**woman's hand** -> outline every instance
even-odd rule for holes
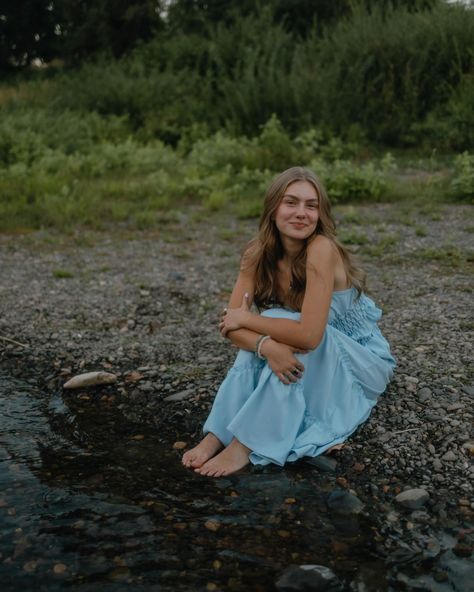
[[[245,321],[251,314],[249,304],[249,297],[248,293],[245,293],[240,307],[233,309],[224,309],[223,315],[219,327],[222,336],[226,337],[228,332],[239,329],[245,326]]]
[[[277,342],[272,339],[268,339],[263,342],[260,350],[262,355],[266,358],[269,366],[276,376],[286,385],[296,382],[301,377],[304,370],[304,365],[295,357],[294,353],[300,353],[305,354],[307,351],[296,348]]]

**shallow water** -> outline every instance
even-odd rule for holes
[[[304,464],[284,470],[273,468],[217,480],[203,478],[181,467],[180,454],[164,442],[161,434],[147,432],[125,420],[113,403],[93,397],[83,401],[76,395],[45,396],[31,385],[0,375],[0,403],[2,410],[0,437],[0,568],[2,592],[29,590],[120,591],[242,590],[271,590],[279,574],[290,564],[320,564],[330,566],[349,588],[360,592],[392,589],[388,583],[389,569],[371,552],[373,535],[367,516],[339,516],[329,512],[325,501],[328,491],[334,490],[334,483]],[[446,583],[439,585],[439,591],[459,589]]]

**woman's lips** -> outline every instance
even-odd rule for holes
[[[301,229],[306,227],[306,225],[302,223],[291,223],[292,225],[293,226],[298,229]]]

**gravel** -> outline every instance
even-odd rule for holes
[[[155,231],[114,230],[107,234],[82,233],[64,237],[42,232],[26,235],[0,237],[0,365],[25,379],[36,378],[51,393],[76,373],[104,370],[118,375],[118,384],[99,388],[97,392],[115,393],[118,408],[128,419],[161,429],[165,443],[196,441],[214,395],[236,353],[217,333],[219,314],[226,302],[237,270],[240,252],[255,230],[256,220],[246,221],[190,210],[176,226],[165,226]],[[336,209],[341,227],[368,236],[368,244],[353,245],[369,274],[370,293],[384,311],[381,327],[399,363],[394,378],[369,419],[335,456],[334,479],[374,509],[374,519],[379,521],[377,544],[386,555],[400,552],[401,537],[412,552],[428,552],[428,538],[441,528],[467,529],[474,510],[472,459],[474,453],[473,420],[474,378],[472,372],[472,295],[473,227],[468,224],[471,207],[448,205],[429,212],[402,204],[380,204]],[[429,497],[422,509],[411,512],[395,504],[395,496],[408,489],[423,489]],[[418,236],[415,229],[422,225],[427,236]]]

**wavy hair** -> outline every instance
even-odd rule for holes
[[[311,170],[301,167],[291,167],[274,178],[266,193],[263,210],[260,220],[258,234],[251,242],[243,255],[241,268],[245,270],[252,269],[255,273],[255,285],[254,302],[259,309],[271,307],[278,303],[283,304],[283,300],[295,310],[301,310],[306,286],[306,265],[307,245],[318,235],[324,235],[332,241],[340,253],[349,282],[360,295],[365,288],[365,272],[356,264],[350,251],[337,240],[335,222],[331,214],[331,207],[327,194],[321,181]],[[314,186],[319,202],[319,218],[314,233],[305,240],[300,251],[292,261],[290,289],[288,295],[280,294],[277,278],[278,262],[284,257],[284,250],[280,235],[275,223],[275,214],[289,185],[296,181],[307,181]]]

